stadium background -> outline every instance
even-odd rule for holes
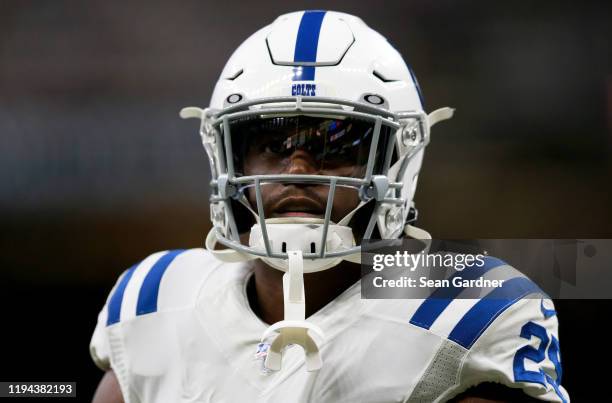
[[[1,380],[77,380],[80,399],[89,399],[101,374],[88,358],[88,343],[98,312],[118,273],[157,249],[199,247],[209,226],[207,199],[208,170],[194,122],[178,119],[179,108],[190,105],[206,106],[215,82],[230,53],[250,34],[283,12],[316,7],[355,13],[388,38],[414,68],[423,90],[428,111],[446,105],[457,107],[455,120],[437,126],[426,155],[416,199],[422,225],[438,238],[612,238],[612,72],[610,68],[611,8],[606,2],[563,2],[409,1],[275,2],[149,1],[145,2],[1,1],[0,5],[0,298],[3,325]],[[607,361],[596,331],[612,307],[609,301],[558,301],[565,385],[576,402],[602,393],[595,379],[598,364]]]

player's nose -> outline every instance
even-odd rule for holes
[[[299,175],[300,174],[316,174],[318,171],[317,163],[310,153],[304,150],[297,149],[289,156],[286,169],[286,173],[289,174]]]

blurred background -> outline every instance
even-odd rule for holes
[[[178,109],[190,105],[206,106],[219,73],[230,54],[250,34],[282,13],[308,8],[332,9],[362,16],[366,23],[386,36],[413,67],[420,82],[428,111],[446,105],[457,108],[455,119],[436,126],[425,159],[416,200],[422,226],[439,238],[612,238],[612,71],[611,67],[612,9],[609,2],[540,1],[536,2],[438,1],[347,1],[325,2],[288,1],[226,2],[201,1],[30,1],[2,0],[0,4],[0,299],[3,319],[1,380],[77,380],[80,398],[87,401],[102,374],[88,358],[88,343],[98,312],[118,274],[153,251],[201,246],[210,224],[207,204],[209,173],[194,121],[179,120]],[[565,385],[576,402],[598,395],[591,355],[585,352],[586,343],[598,343],[597,335],[585,335],[585,328],[593,329],[612,305],[606,301],[558,301]]]

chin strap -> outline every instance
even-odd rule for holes
[[[319,327],[305,320],[305,297],[303,279],[303,262],[302,251],[288,251],[288,263],[289,269],[283,276],[284,314],[284,320],[274,324],[267,329],[262,336],[262,342],[273,336],[265,361],[265,367],[270,370],[277,371],[281,369],[282,357],[285,348],[291,345],[300,345],[305,353],[305,363],[307,371],[318,371],[322,366],[322,362],[319,345],[324,341],[324,334]]]
[[[213,227],[208,233],[205,242],[205,248],[219,260],[231,263],[253,260],[262,257],[231,249],[215,249],[215,247],[218,242],[215,230]],[[404,234],[410,238],[424,240],[431,240],[432,238],[428,232],[420,228],[407,224],[404,228]],[[342,259],[357,264],[361,264],[361,254],[358,253],[347,255],[342,257]]]
[[[448,107],[444,107],[435,110],[427,115],[427,120],[430,128],[441,121],[451,119],[453,116],[455,109]]]
[[[213,226],[208,233],[205,240],[205,246],[208,251],[216,258],[221,261],[230,263],[241,262],[253,260],[259,257],[258,256],[245,253],[232,249],[215,249],[215,247],[218,242],[216,230]]]

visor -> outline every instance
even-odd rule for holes
[[[300,173],[315,175],[330,175],[357,178],[364,178],[374,135],[374,121],[349,117],[322,117],[298,115],[296,116],[266,117],[262,118],[257,116],[244,118],[230,122],[231,143],[233,148],[233,159],[236,176],[285,174],[298,164]],[[380,174],[383,169],[383,164],[391,133],[392,128],[383,125],[379,136],[374,161],[373,174]]]

